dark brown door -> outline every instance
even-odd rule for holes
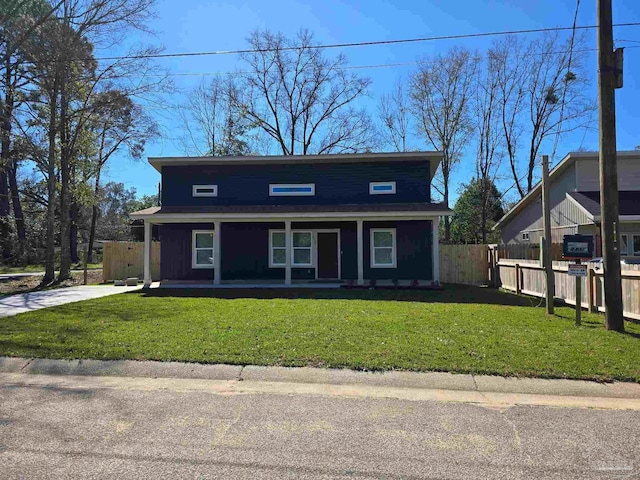
[[[335,279],[339,278],[338,245],[338,232],[318,232],[317,236],[318,248],[318,278],[323,279]]]

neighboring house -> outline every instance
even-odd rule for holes
[[[550,197],[552,242],[561,242],[564,235],[577,233],[594,236],[597,253],[601,252],[600,219],[599,165],[597,152],[571,152],[550,173]],[[618,152],[617,160],[620,222],[617,230],[619,234],[621,255],[625,257],[640,256],[640,151]],[[502,242],[506,244],[539,243],[543,227],[542,220],[541,185],[538,184],[498,221],[495,227],[500,229]]]
[[[150,282],[151,225],[160,225],[161,260],[161,280],[229,282],[236,281],[277,281],[289,284],[293,281],[336,280],[353,280],[361,284],[373,280],[417,280],[423,282],[439,282],[438,222],[441,216],[453,214],[445,204],[431,202],[431,181],[442,157],[441,152],[412,152],[406,153],[338,154],[333,155],[149,158],[149,163],[162,174],[161,206],[132,213],[131,218],[145,221],[145,285]]]

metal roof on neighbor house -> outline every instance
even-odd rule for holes
[[[600,191],[590,191],[588,192],[567,192],[568,195],[594,218],[599,218],[601,214],[600,203]],[[618,196],[619,200],[619,215],[623,216],[640,215],[640,191],[620,191]]]

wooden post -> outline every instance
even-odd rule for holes
[[[575,283],[576,306],[576,311],[575,324],[580,327],[581,324],[581,312],[582,308],[581,301],[581,277],[576,275],[575,279],[576,285]],[[576,262],[577,264],[581,264],[581,260],[579,258]]]
[[[612,0],[597,0],[597,10],[598,26],[597,30],[598,52],[598,92],[599,114],[599,156],[601,224],[603,251],[605,320],[607,330],[624,331],[620,255],[618,247],[619,204],[618,189],[615,101],[615,88],[617,80],[614,57],[613,42]]]
[[[587,292],[588,312],[594,312],[595,300],[594,298],[595,288],[594,284],[595,280],[595,273],[592,267],[588,267],[587,280]]]
[[[551,253],[552,240],[551,235],[550,201],[549,196],[549,180],[548,155],[542,155],[542,195],[543,225],[544,233],[542,249],[543,260],[543,264],[545,271],[545,287],[546,309],[548,314],[554,314],[554,296],[555,290],[554,277]]]
[[[87,266],[88,258],[88,246],[85,246],[84,251],[84,256],[83,281],[83,285],[87,285],[88,281],[88,264]]]
[[[520,266],[519,264],[515,264],[515,268],[516,286],[516,294],[520,294],[521,292],[521,286],[522,288],[520,277]]]

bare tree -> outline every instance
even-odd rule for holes
[[[555,136],[556,140],[568,132],[588,127],[592,122],[596,104],[588,95],[589,80],[585,70],[586,37],[580,36],[573,41],[562,38],[559,33],[545,33],[543,36],[528,43],[515,38],[508,38],[495,42],[489,53],[495,61],[495,69],[500,87],[500,105],[505,143],[515,187],[523,198],[535,185],[536,160],[545,141]],[[523,168],[517,158],[521,156],[527,160]]]
[[[438,54],[420,61],[418,71],[411,77],[411,90],[412,106],[419,123],[419,132],[423,134],[428,144],[433,148],[444,153],[438,178],[440,185],[435,187],[443,197],[445,204],[449,203],[450,174],[462,157],[462,152],[468,141],[472,128],[470,122],[470,109],[471,93],[477,68],[478,58],[467,49],[453,48],[444,54]],[[449,218],[445,216],[445,240],[450,241],[450,225]]]
[[[402,79],[398,79],[391,93],[383,95],[380,100],[378,111],[379,117],[382,123],[381,134],[384,144],[399,152],[407,151],[408,146],[407,141],[412,129],[410,105],[410,99],[406,92]]]
[[[179,111],[185,131],[184,135],[179,139],[183,149],[188,155],[246,155],[251,151],[249,131],[252,127],[246,115],[236,107],[233,99],[238,97],[237,88],[232,79],[222,80],[216,78],[208,82],[203,82],[188,93],[186,104],[181,107]]]
[[[500,79],[495,73],[495,59],[489,54],[484,62],[480,63],[477,70],[474,101],[472,110],[473,112],[474,136],[477,140],[476,157],[476,177],[478,182],[480,206],[480,227],[482,243],[486,243],[489,226],[489,215],[494,212],[496,206],[491,204],[495,200],[492,194],[495,189],[495,180],[501,163],[503,138],[501,127],[502,125],[500,111]]]
[[[522,123],[522,115],[526,105],[526,95],[525,84],[530,66],[530,56],[528,52],[528,46],[522,38],[517,36],[509,36],[495,42],[488,52],[488,57],[493,69],[499,92],[498,105],[502,135],[511,173],[514,183],[521,197],[526,194],[520,176],[518,165],[520,140],[524,129]]]
[[[242,55],[245,73],[241,73],[242,82],[232,100],[235,107],[245,113],[252,124],[267,133],[284,155],[299,154],[353,152],[366,150],[371,146],[373,138],[371,121],[365,111],[356,107],[358,99],[366,95],[371,80],[360,77],[346,69],[347,61],[343,54],[332,58],[325,57],[323,49],[315,43],[310,32],[303,30],[293,39],[287,39],[281,34],[275,34],[268,31],[254,32],[248,39],[251,51]]]

